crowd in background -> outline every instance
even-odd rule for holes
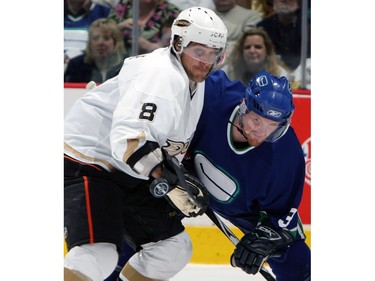
[[[190,6],[200,6],[212,9],[223,21],[228,29],[228,46],[227,55],[224,65],[220,67],[226,72],[229,78],[239,80],[246,84],[254,74],[262,70],[266,70],[277,76],[286,76],[291,82],[293,89],[303,88],[310,89],[311,73],[310,0],[137,0],[139,9],[134,9],[133,4],[134,0],[64,0],[64,82],[89,82],[93,80],[97,83],[101,83],[117,74],[122,65],[123,60],[129,56],[151,52],[157,48],[169,46],[171,24],[180,12]],[[138,14],[137,25],[133,20],[133,14],[136,10]],[[138,41],[133,41],[133,35],[137,35]]]

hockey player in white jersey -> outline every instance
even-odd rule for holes
[[[226,48],[227,29],[219,17],[211,10],[200,7],[192,7],[181,12],[173,24],[170,47],[158,49],[151,53],[126,59],[118,76],[108,80],[88,93],[74,104],[65,119],[64,132],[64,233],[68,250],[64,264],[64,280],[84,280],[101,281],[110,275],[115,268],[124,236],[137,253],[131,258],[120,274],[121,280],[169,280],[187,264],[191,256],[191,242],[181,222],[181,218],[202,215],[207,205],[206,191],[203,186],[192,178],[189,182],[194,191],[193,197],[179,184],[177,175],[165,161],[171,155],[181,161],[189,145],[202,110],[204,97],[204,80],[216,66],[221,64],[225,56]],[[150,184],[162,177],[173,187],[164,197],[155,198],[149,190]],[[160,261],[169,264],[168,268],[158,267]]]

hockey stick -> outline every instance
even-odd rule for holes
[[[197,206],[202,207],[201,203],[196,200],[192,189],[186,182],[185,176],[181,170],[178,160],[174,157],[171,156],[167,153],[165,153],[165,158],[168,163],[175,171],[181,185],[185,190]],[[205,213],[212,221],[227,237],[235,246],[239,243],[239,239],[237,237],[221,219],[208,207]],[[259,272],[266,280],[271,281],[276,281],[276,279],[262,266]],[[164,192],[168,192],[169,188]],[[151,191],[152,195],[154,193]]]
[[[193,189],[187,184],[186,179],[181,169],[180,164],[176,157],[171,156],[167,153],[163,153],[166,162],[174,171],[177,176],[179,183],[182,187],[187,193],[194,204],[200,208],[204,208],[201,201],[200,203],[195,197]],[[153,196],[158,197],[162,197],[169,192],[171,188],[169,184],[166,180],[162,178],[158,178],[153,181],[150,185],[150,191]]]
[[[222,220],[216,215],[212,209],[208,208],[207,209],[205,213],[210,219],[221,231],[235,246],[239,243],[240,240],[238,238]],[[260,272],[263,277],[267,280],[270,281],[276,281],[276,280],[267,269],[263,266],[262,266],[259,272]]]

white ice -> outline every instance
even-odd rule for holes
[[[238,268],[234,268],[229,265],[217,265],[195,264],[189,264],[174,277],[169,281],[233,281],[248,281],[252,280],[257,281],[265,281],[265,278],[259,273],[255,275],[251,275],[247,274]],[[267,270],[271,272],[270,268],[266,267]]]

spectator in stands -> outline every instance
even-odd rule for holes
[[[64,28],[89,28],[91,23],[96,20],[100,18],[106,18],[110,12],[110,8],[97,4],[93,4],[91,0],[64,0]]]
[[[140,36],[138,54],[148,53],[160,47],[169,46],[169,41],[167,45],[163,45],[162,42],[163,32],[162,34],[163,27],[168,26],[170,27],[172,22],[176,18],[180,11],[177,7],[165,0],[139,0],[139,16],[138,23]],[[131,56],[132,40],[133,16],[132,5],[132,1],[121,0],[111,11],[109,18],[114,19],[118,24],[122,32],[126,51],[126,56]]]
[[[291,85],[293,89],[307,89],[311,90],[311,58],[307,58],[305,62],[304,71],[304,80],[303,82],[302,75],[303,73],[302,68],[302,64],[299,65],[290,75]]]
[[[95,3],[111,8],[115,7],[120,1],[121,0],[92,0],[93,3]]]
[[[252,1],[250,0],[251,1],[247,0],[235,0],[236,4],[248,9],[252,9]]]
[[[278,61],[275,53],[273,43],[265,30],[260,27],[252,27],[244,30],[243,34],[236,44],[231,56],[227,61],[226,66],[222,68],[231,80],[240,80],[245,86],[255,74],[264,70],[276,76],[284,76],[288,77],[288,71],[282,63]]]
[[[251,3],[251,9],[255,10],[255,11],[259,12],[263,19],[267,18],[273,14],[274,13],[273,8],[273,0],[252,0]]]
[[[301,31],[302,23],[301,0],[274,0],[273,8],[275,14],[259,22],[257,26],[262,26],[268,33],[274,44],[276,54],[279,55],[286,65],[293,71],[300,63],[301,57]],[[310,18],[307,14],[308,23],[307,30],[307,57],[310,57],[311,53],[310,33],[311,29]]]
[[[165,47],[169,46],[171,38],[171,27],[174,21],[174,19],[173,18],[169,18],[166,22],[161,31],[161,35],[162,34],[160,41],[159,39],[159,44],[161,47]],[[147,39],[142,39],[145,40]],[[141,41],[141,38],[140,39]]]
[[[180,9],[181,10],[183,10],[194,6],[201,7],[210,8],[208,9],[214,10],[215,6],[214,5],[213,0],[168,0],[168,2],[174,5]]]
[[[227,38],[228,46],[228,51],[227,56],[230,57],[234,46],[237,40],[241,37],[243,32],[243,28],[246,26],[256,25],[262,19],[259,13],[255,11],[245,8],[237,4],[235,0],[213,0],[215,5],[215,9],[214,10],[216,13],[223,21],[227,27],[228,31],[228,40]]]
[[[93,80],[97,83],[101,83],[110,78],[115,77],[123,64],[124,54],[124,47],[121,32],[117,25],[113,20],[104,18],[94,21],[91,25],[89,31],[89,39],[87,47],[84,54],[71,59],[68,64],[64,77],[64,82],[89,82]]]

